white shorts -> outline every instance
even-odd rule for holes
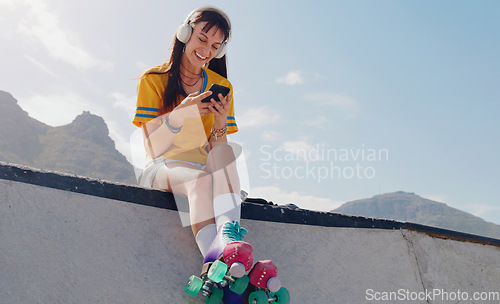
[[[166,158],[162,157],[158,157],[157,159],[151,160],[142,173],[139,177],[139,186],[147,188],[152,188],[153,182],[157,172],[162,166],[168,163],[173,162],[179,162],[189,164],[194,166],[202,170],[204,170],[206,166],[199,163],[179,160]]]

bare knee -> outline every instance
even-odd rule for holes
[[[235,156],[233,148],[231,145],[224,143],[220,143],[213,147],[214,148],[210,151],[209,155],[221,156],[223,159],[230,158],[235,159]]]
[[[213,147],[213,148],[209,153],[207,161],[207,167],[210,173],[215,171],[228,166],[236,161],[235,152],[232,146],[228,144],[222,144],[222,143]]]

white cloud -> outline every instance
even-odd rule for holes
[[[245,111],[240,114],[237,119],[238,125],[241,127],[247,127],[262,126],[271,124],[275,124],[281,120],[281,116],[278,112],[267,106],[252,108]]]
[[[58,75],[54,72],[47,66],[43,63],[28,55],[24,55],[24,58],[31,62],[41,70],[47,74],[55,78],[59,78],[59,75]]]
[[[88,110],[89,102],[77,94],[71,92],[67,92],[63,94],[41,95],[37,95],[24,99],[19,99],[19,105],[32,117],[51,126],[61,126],[72,122],[76,116],[80,114],[84,111]]]
[[[343,112],[344,115],[349,119],[355,118],[358,114],[359,110],[359,105],[356,99],[352,98],[352,97],[340,94],[334,94],[327,92],[322,92],[320,93],[312,93],[304,95],[304,98],[310,101],[312,101],[320,105],[330,106]]]
[[[327,117],[321,115],[317,115],[316,118],[300,122],[300,124],[306,126],[310,127],[323,128],[328,124],[329,120]]]
[[[484,218],[491,213],[500,213],[500,206],[496,206],[481,204],[477,203],[479,204],[473,204],[465,206],[473,215]],[[498,220],[495,221],[498,223]]]
[[[15,8],[17,4],[18,5],[19,4],[19,0],[0,0],[0,5],[6,6],[11,9]]]
[[[426,198],[433,201],[438,202],[445,203],[449,201],[449,196],[445,195],[436,194],[434,195],[425,196],[425,198]]]
[[[321,160],[321,156],[319,151],[318,146],[314,146],[309,143],[307,137],[302,137],[297,140],[293,141],[287,141],[282,144],[281,149],[296,156],[292,159],[307,161],[317,161]]]
[[[114,101],[112,105],[115,108],[123,110],[127,113],[133,117],[133,116],[135,112],[136,101],[136,97],[134,96],[130,97],[125,95],[125,94],[118,92],[113,92],[109,94],[108,94]]]
[[[41,42],[51,57],[57,60],[61,60],[80,69],[89,69],[95,67],[107,71],[111,71],[113,67],[112,63],[100,60],[96,58],[88,52],[82,47],[77,35],[59,22],[58,18],[48,7],[45,1],[40,0],[36,1],[26,1],[25,4],[29,9],[27,16],[19,26],[19,32],[32,40]]]
[[[302,84],[304,83],[303,72],[298,70],[296,70],[288,72],[288,74],[282,77],[279,77],[276,81],[277,83],[281,83],[289,85],[295,85]]]
[[[280,138],[281,134],[281,133],[274,131],[269,130],[264,132],[263,132],[261,136],[261,139],[264,141],[270,142],[274,142]]]
[[[292,203],[304,209],[323,211],[329,211],[334,209],[343,204],[343,202],[307,194],[302,192],[294,191],[286,191],[274,186],[266,186],[264,187],[255,187],[251,189],[250,197],[260,197],[277,204],[282,205]]]

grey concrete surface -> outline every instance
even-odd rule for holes
[[[203,297],[192,298],[183,293],[184,284],[191,274],[199,274],[202,259],[189,228],[183,228],[176,211],[162,209],[7,180],[0,180],[0,303],[10,304],[27,303],[204,303]],[[441,297],[428,298],[421,300],[402,299],[400,295],[416,296],[440,289],[450,293],[467,292],[470,299],[474,292],[500,293],[500,247],[436,238],[415,231],[325,227],[247,220],[243,219],[241,224],[249,230],[246,240],[254,246],[256,259],[272,259],[278,267],[281,280],[290,291],[293,303],[500,303],[500,299],[493,301],[473,301],[445,300]],[[391,292],[392,300],[382,301]]]

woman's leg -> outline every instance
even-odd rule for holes
[[[236,164],[236,160],[233,149],[229,144],[217,144],[210,152],[207,159],[206,171],[212,174],[213,180],[213,196],[215,197],[221,194],[230,193],[240,194],[240,184]]]
[[[213,194],[212,187],[212,178],[210,174],[194,166],[180,162],[170,162],[161,167],[157,172],[153,184],[153,188],[166,190],[176,194],[184,195],[188,197],[189,204],[190,220],[193,233],[195,237],[201,229],[210,224],[214,224]]]
[[[243,236],[246,232],[246,229],[240,227],[238,223],[226,223],[229,222],[240,221],[241,215],[241,210],[240,183],[236,163],[235,151],[230,145],[224,144],[219,144],[210,151],[208,157],[206,171],[212,174],[213,184],[214,210],[216,225],[218,229],[218,233],[214,241],[210,247],[205,258],[204,263],[215,260],[222,256],[225,262],[229,267],[230,274],[235,278],[240,278],[244,276],[245,272],[249,271],[253,264],[253,249],[251,245],[243,241]],[[239,295],[231,291],[228,286],[223,288],[224,292],[224,303],[243,303],[246,294]],[[219,228],[224,226],[224,230]]]
[[[236,164],[236,160],[233,149],[230,145],[224,144],[217,144],[210,152],[207,159],[206,172],[211,173],[213,184],[213,196],[214,212],[216,224],[218,229],[225,221],[239,221],[241,216],[240,184]]]

